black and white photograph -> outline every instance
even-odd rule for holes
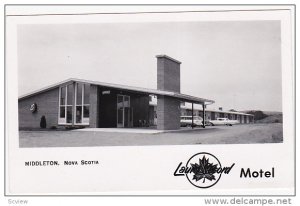
[[[239,190],[243,194],[259,194],[262,190],[269,194],[289,194],[293,193],[293,166],[294,116],[293,75],[293,14],[293,7],[288,6],[253,9],[249,6],[231,8],[226,12],[210,7],[168,7],[150,6],[126,8],[93,6],[89,14],[87,7],[49,6],[49,14],[46,6],[33,6],[29,9],[32,13],[8,6],[6,12],[7,82],[7,110],[13,111],[8,118],[8,162],[12,162],[8,168],[13,186],[10,193],[24,194],[59,194],[85,192],[93,194],[98,192],[163,191],[182,191],[187,195],[191,189],[193,194],[218,194],[214,188]],[[87,174],[104,173],[109,175],[110,170],[119,170],[117,165],[110,167],[108,162],[115,162],[120,156],[128,167],[120,177],[111,182],[100,178],[89,186],[79,187],[87,181]],[[24,169],[23,177],[42,179],[50,186],[38,186],[38,180],[27,189],[17,183],[22,177],[16,172]],[[74,170],[77,187],[55,185],[54,177],[65,178]],[[284,173],[281,160],[275,161],[280,152],[288,158],[289,180],[284,183],[276,178]],[[135,167],[129,163],[151,161],[147,174],[130,176]],[[149,182],[159,171],[153,172],[150,168],[161,168],[163,176],[170,175],[159,182],[143,185],[138,179],[148,177]],[[266,159],[259,163],[250,159],[254,150],[253,159],[259,158],[264,154]],[[256,178],[266,178],[265,183],[252,181]],[[230,186],[234,176],[240,179]],[[265,169],[262,165],[264,161],[269,163]],[[249,178],[253,185],[247,188]],[[172,162],[160,166],[172,158]],[[44,177],[47,173],[51,173],[48,179]],[[45,173],[37,175],[39,169]],[[123,179],[125,184],[116,181]],[[84,12],[75,13],[82,8]],[[254,188],[259,190],[249,191]]]
[[[58,24],[18,25],[18,70],[20,147],[102,146],[153,145],[269,143],[280,143],[284,140],[282,129],[281,34],[280,21],[260,21],[166,22],[152,23]]]

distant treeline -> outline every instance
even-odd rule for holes
[[[256,120],[260,120],[265,118],[269,115],[266,115],[263,111],[257,110],[255,111],[247,111],[248,114],[250,114],[254,115],[254,119]]]
[[[245,113],[252,114],[254,115],[255,123],[282,123],[283,119],[282,112],[266,111],[255,110],[251,110],[249,111],[244,111]]]

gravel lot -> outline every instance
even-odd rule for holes
[[[103,132],[85,131],[20,131],[19,143],[20,147],[74,147],[97,146],[124,146],[147,145],[178,145],[201,144],[232,144],[267,143],[278,143],[283,142],[283,138],[282,123],[273,123],[271,124],[248,124],[229,126],[206,127],[206,129],[190,130],[166,133],[150,134],[128,133]]]

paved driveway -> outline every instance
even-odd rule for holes
[[[283,141],[282,123],[275,123],[273,124],[249,124],[229,126],[208,127],[207,129],[187,130],[175,132],[161,133],[129,133],[94,131],[20,131],[20,147],[74,147],[97,146],[125,146],[148,145],[179,145],[202,144],[238,144],[261,143],[279,143]]]

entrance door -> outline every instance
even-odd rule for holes
[[[131,123],[130,125],[130,96],[124,95],[117,95],[117,127],[130,127]]]

